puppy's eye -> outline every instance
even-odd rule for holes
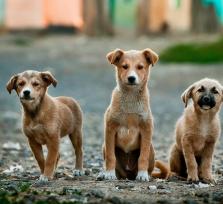
[[[124,69],[128,69],[128,65],[127,64],[123,64],[125,65],[122,65],[123,70]]]
[[[138,65],[137,68],[139,70],[143,69],[145,67],[142,65]]]
[[[213,94],[219,94],[219,92],[215,89],[217,88],[213,88],[212,91]]]
[[[39,86],[39,83],[38,82],[34,82],[32,85],[35,87]]]
[[[18,85],[18,87],[21,87],[25,85],[25,82],[21,81],[23,82],[19,82]]]
[[[198,89],[198,92],[204,92],[205,90],[205,89],[202,85],[202,87]]]

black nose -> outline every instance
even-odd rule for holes
[[[133,84],[135,82],[136,78],[134,76],[130,76],[129,78],[128,76],[128,82]]]
[[[30,95],[30,91],[28,90],[24,90],[26,91],[23,91],[24,96],[26,97]]]
[[[210,97],[206,96],[204,96],[203,99],[204,102],[210,102]]]

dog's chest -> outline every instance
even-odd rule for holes
[[[46,133],[44,125],[40,124],[37,124],[33,122],[30,122],[25,128],[24,126],[24,131],[26,135],[30,138],[34,140],[38,143],[44,145],[42,144],[46,144],[46,134],[48,133]]]
[[[120,148],[125,152],[127,153],[136,149],[139,148],[139,130],[137,128],[133,127],[127,128],[129,127],[121,127],[118,129],[117,136],[116,145]]]
[[[134,150],[139,148],[139,128],[138,123],[139,125],[139,120],[138,116],[134,115],[134,114],[124,117],[126,115],[124,114],[121,122],[117,132],[117,136],[116,145],[126,152],[126,153]]]

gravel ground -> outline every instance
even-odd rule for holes
[[[114,68],[108,64],[105,57],[106,53],[115,48],[132,49],[142,49],[149,47],[159,53],[162,49],[176,41],[203,40],[214,40],[206,36],[189,38],[165,38],[161,37],[132,39],[124,38],[95,38],[89,39],[82,36],[60,35],[43,36],[3,35],[0,40],[0,140],[0,203],[7,203],[7,201],[29,203],[35,202],[44,203],[72,202],[77,203],[147,203],[223,203],[223,140],[221,136],[214,156],[213,169],[218,184],[214,186],[189,184],[184,181],[174,180],[176,181],[155,180],[143,183],[132,181],[116,181],[112,182],[102,181],[96,181],[96,177],[103,165],[101,150],[103,138],[103,114],[110,101],[111,92],[115,85],[115,79]],[[66,138],[62,139],[60,148],[61,156],[55,179],[44,186],[36,186],[35,181],[39,175],[39,171],[25,139],[21,132],[20,105],[15,93],[9,95],[5,89],[5,85],[11,75],[27,69],[48,70],[53,72],[58,81],[57,88],[50,87],[49,91],[52,96],[63,95],[72,96],[79,101],[84,113],[84,158],[85,176],[78,178],[72,178],[72,170],[75,158],[70,141]],[[154,116],[155,126],[153,141],[156,152],[156,158],[167,162],[169,148],[173,140],[174,124],[182,112],[184,107],[180,97],[183,90],[193,82],[204,77],[213,77],[223,83],[223,64],[209,65],[190,65],[164,64],[158,63],[152,70],[149,85],[151,100],[151,108]]]

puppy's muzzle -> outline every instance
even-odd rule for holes
[[[23,100],[31,100],[35,99],[31,97],[31,90],[27,89],[26,89],[22,91],[22,94],[20,98]]]
[[[215,107],[216,103],[214,97],[215,96],[210,95],[206,95],[202,96],[198,102],[198,105],[203,109],[207,110],[212,108]]]
[[[134,76],[130,76],[129,75],[128,80],[129,85],[135,85],[136,83],[136,77]]]

